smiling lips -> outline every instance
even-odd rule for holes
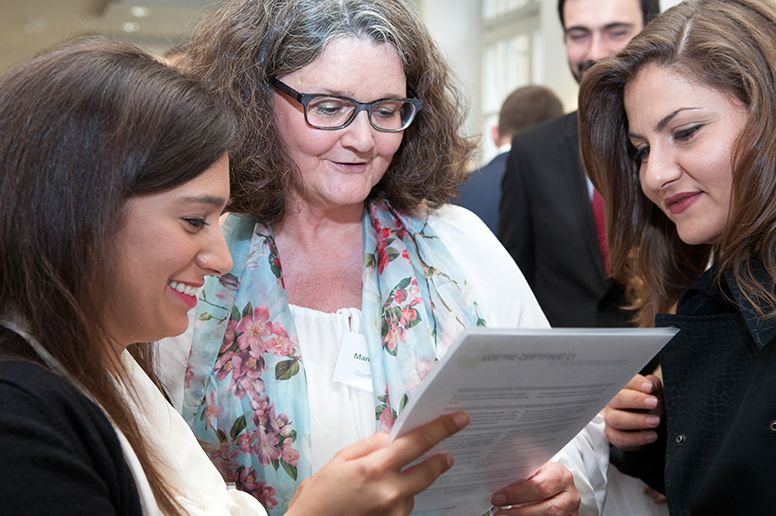
[[[196,293],[197,295],[198,286],[189,285],[180,282],[170,281],[168,285],[175,295],[184,302],[189,309],[195,308],[197,301]]]
[[[681,192],[683,193],[676,194],[666,199],[665,204],[668,210],[673,214],[678,214],[683,212],[693,204],[698,199],[702,192]]]
[[[338,168],[346,172],[355,173],[363,172],[367,168],[368,162],[351,162],[331,161]]]

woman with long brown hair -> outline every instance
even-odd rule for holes
[[[6,73],[0,83],[0,307],[4,319],[0,328],[1,377],[0,450],[3,465],[2,512],[43,513],[47,511],[138,514],[140,509],[172,513],[184,511],[173,481],[144,429],[129,395],[138,364],[151,371],[146,351],[137,347],[137,365],[122,352],[131,342],[145,342],[184,329],[187,307],[167,292],[157,270],[147,270],[149,277],[123,275],[130,257],[120,240],[135,219],[131,199],[149,197],[194,179],[217,164],[225,168],[224,156],[233,143],[234,123],[195,80],[185,78],[139,50],[100,39],[86,39],[49,51]],[[231,263],[216,228],[200,235],[202,255],[210,267],[201,274],[227,271]],[[218,216],[221,206],[181,206],[193,232],[205,212]],[[152,300],[162,312],[155,317],[136,303]],[[190,273],[173,276],[181,285],[201,281]],[[139,295],[137,281],[158,296]],[[189,144],[202,140],[195,151]],[[152,264],[154,256],[139,261]]]
[[[662,375],[636,376],[606,409],[606,435],[615,447],[611,460],[625,471],[641,477],[667,497],[671,514],[773,514],[776,510],[776,499],[772,496],[773,460],[776,453],[776,209],[776,83],[776,4],[770,0],[688,0],[659,16],[615,58],[592,68],[585,76],[580,94],[580,130],[583,159],[593,182],[607,201],[608,237],[613,276],[629,284],[641,325],[677,326],[681,331],[660,353]]]

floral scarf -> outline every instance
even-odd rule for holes
[[[285,291],[281,265],[271,228],[251,217],[232,214],[222,226],[234,261],[233,271],[219,278],[209,278],[201,291],[195,318],[192,348],[186,373],[182,415],[226,480],[257,497],[272,515],[284,512],[300,481],[312,474],[309,461],[310,427],[305,369]],[[389,430],[413,391],[464,327],[485,325],[452,256],[427,224],[427,215],[414,217],[396,213],[384,199],[368,202],[363,219],[364,262],[361,327],[368,346],[375,399],[377,430]]]

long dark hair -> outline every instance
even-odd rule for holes
[[[701,275],[713,256],[720,272],[732,275],[740,290],[757,307],[770,307],[770,313],[760,310],[760,316],[775,316],[776,296],[771,287],[758,280],[752,266],[752,257],[761,259],[772,281],[776,278],[776,163],[776,48],[776,4],[771,0],[688,0],[661,15],[629,43],[617,57],[600,63],[585,73],[580,92],[580,146],[584,163],[592,181],[607,201],[608,238],[613,276],[631,285],[640,324],[651,325],[656,312],[669,310],[676,302],[682,291]],[[623,100],[625,86],[645,66],[651,63],[670,69],[690,79],[738,100],[748,107],[749,116],[733,150],[731,199],[728,222],[718,242],[713,245],[687,245],[679,239],[675,226],[641,191],[637,164],[627,136],[628,129]]]
[[[31,332],[105,411],[128,439],[139,458],[159,504],[166,513],[180,513],[172,491],[160,473],[131,413],[127,409],[114,381],[126,379],[116,351],[110,344],[101,315],[117,259],[112,247],[113,238],[124,222],[124,207],[131,196],[170,189],[196,177],[230,149],[236,128],[226,109],[213,99],[197,80],[186,77],[133,46],[111,42],[102,38],[85,38],[56,47],[9,72],[0,81],[0,312],[13,312],[25,321]],[[20,340],[8,332],[0,332],[0,349],[23,350]],[[139,353],[143,367],[150,371],[147,352]]]
[[[182,47],[178,65],[204,78],[213,91],[231,107],[240,122],[241,141],[233,153],[231,164],[232,209],[273,223],[283,217],[286,196],[296,184],[297,170],[283,146],[272,108],[273,89],[268,79],[300,70],[318,58],[328,43],[337,38],[364,38],[377,44],[386,43],[395,46],[402,61],[410,95],[420,98],[425,105],[404,135],[402,143],[380,183],[373,190],[370,196],[383,195],[399,210],[410,210],[424,203],[437,207],[449,200],[463,181],[474,144],[459,134],[465,117],[464,99],[444,59],[411,3],[404,0],[228,0],[203,20],[189,43]]]

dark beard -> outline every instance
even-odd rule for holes
[[[595,64],[597,62],[592,60],[588,60],[582,62],[578,65],[577,70],[573,72],[574,77],[578,83],[581,83],[582,78],[585,71]]]

